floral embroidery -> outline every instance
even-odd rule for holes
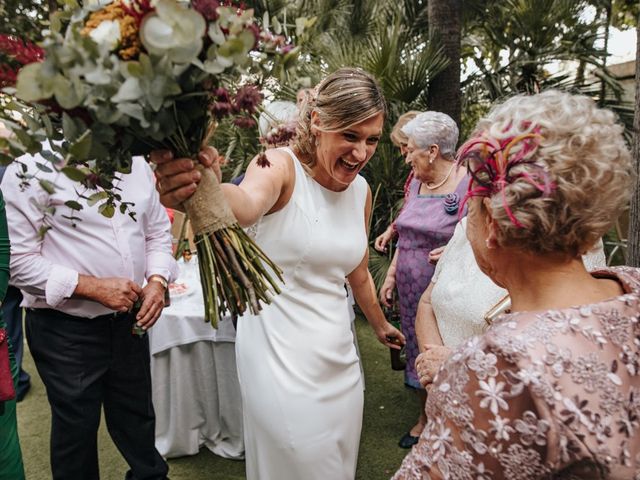
[[[595,472],[604,478],[613,470],[621,478],[640,478],[640,446],[635,439],[640,432],[640,270],[624,267],[597,273],[617,277],[627,293],[616,298],[596,304],[538,313],[505,314],[496,319],[484,336],[469,340],[445,362],[429,394],[426,410],[429,420],[418,444],[405,459],[394,480],[414,480],[430,478],[488,480],[494,478],[521,480],[536,478],[582,478]],[[439,469],[439,476],[429,473]]]
[[[586,391],[591,393],[604,384],[604,380],[608,372],[607,366],[604,364],[598,361],[598,356],[594,351],[588,355],[579,357],[573,366],[573,370],[571,373],[571,378],[578,384],[584,384]]]
[[[522,418],[515,421],[515,429],[520,435],[520,439],[523,445],[528,446],[535,444],[539,446],[542,446],[546,444],[546,435],[550,428],[549,422],[545,420],[539,420],[532,411],[525,411]]]

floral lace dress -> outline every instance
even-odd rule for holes
[[[591,273],[598,278],[617,278],[626,294],[595,304],[559,310],[510,314],[501,316],[484,336],[472,338],[459,348],[441,368],[429,393],[426,409],[429,420],[419,442],[407,456],[393,479],[463,479],[485,480],[500,478],[514,480],[540,478],[611,479],[640,479],[640,325],[640,269],[621,267]]]

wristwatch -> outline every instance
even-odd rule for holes
[[[152,274],[148,279],[148,282],[153,282],[151,281],[157,282],[161,284],[165,290],[168,288],[168,283],[166,279],[160,275],[156,274]]]

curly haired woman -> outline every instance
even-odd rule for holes
[[[459,150],[459,159],[466,163],[473,180],[466,197],[468,206],[468,237],[480,270],[510,293],[511,311],[496,319],[485,335],[471,339],[453,353],[435,377],[426,408],[429,421],[419,441],[393,479],[436,479],[633,478],[640,469],[640,350],[638,346],[640,305],[640,270],[624,267],[587,272],[580,257],[607,231],[629,200],[631,174],[630,155],[613,112],[597,108],[592,99],[553,91],[531,96],[517,96],[494,108],[478,125],[475,135]]]

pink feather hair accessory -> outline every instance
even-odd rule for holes
[[[480,132],[463,144],[458,151],[458,164],[466,164],[471,177],[467,193],[462,201],[463,206],[472,196],[490,197],[496,194],[501,194],[504,209],[513,225],[519,228],[524,228],[513,213],[507,202],[505,190],[506,186],[518,180],[523,179],[540,191],[542,196],[548,196],[556,186],[549,175],[547,166],[536,161],[534,154],[538,150],[542,137],[539,127],[534,127],[530,132],[498,140],[488,135],[486,131]],[[515,168],[525,165],[530,168]]]

